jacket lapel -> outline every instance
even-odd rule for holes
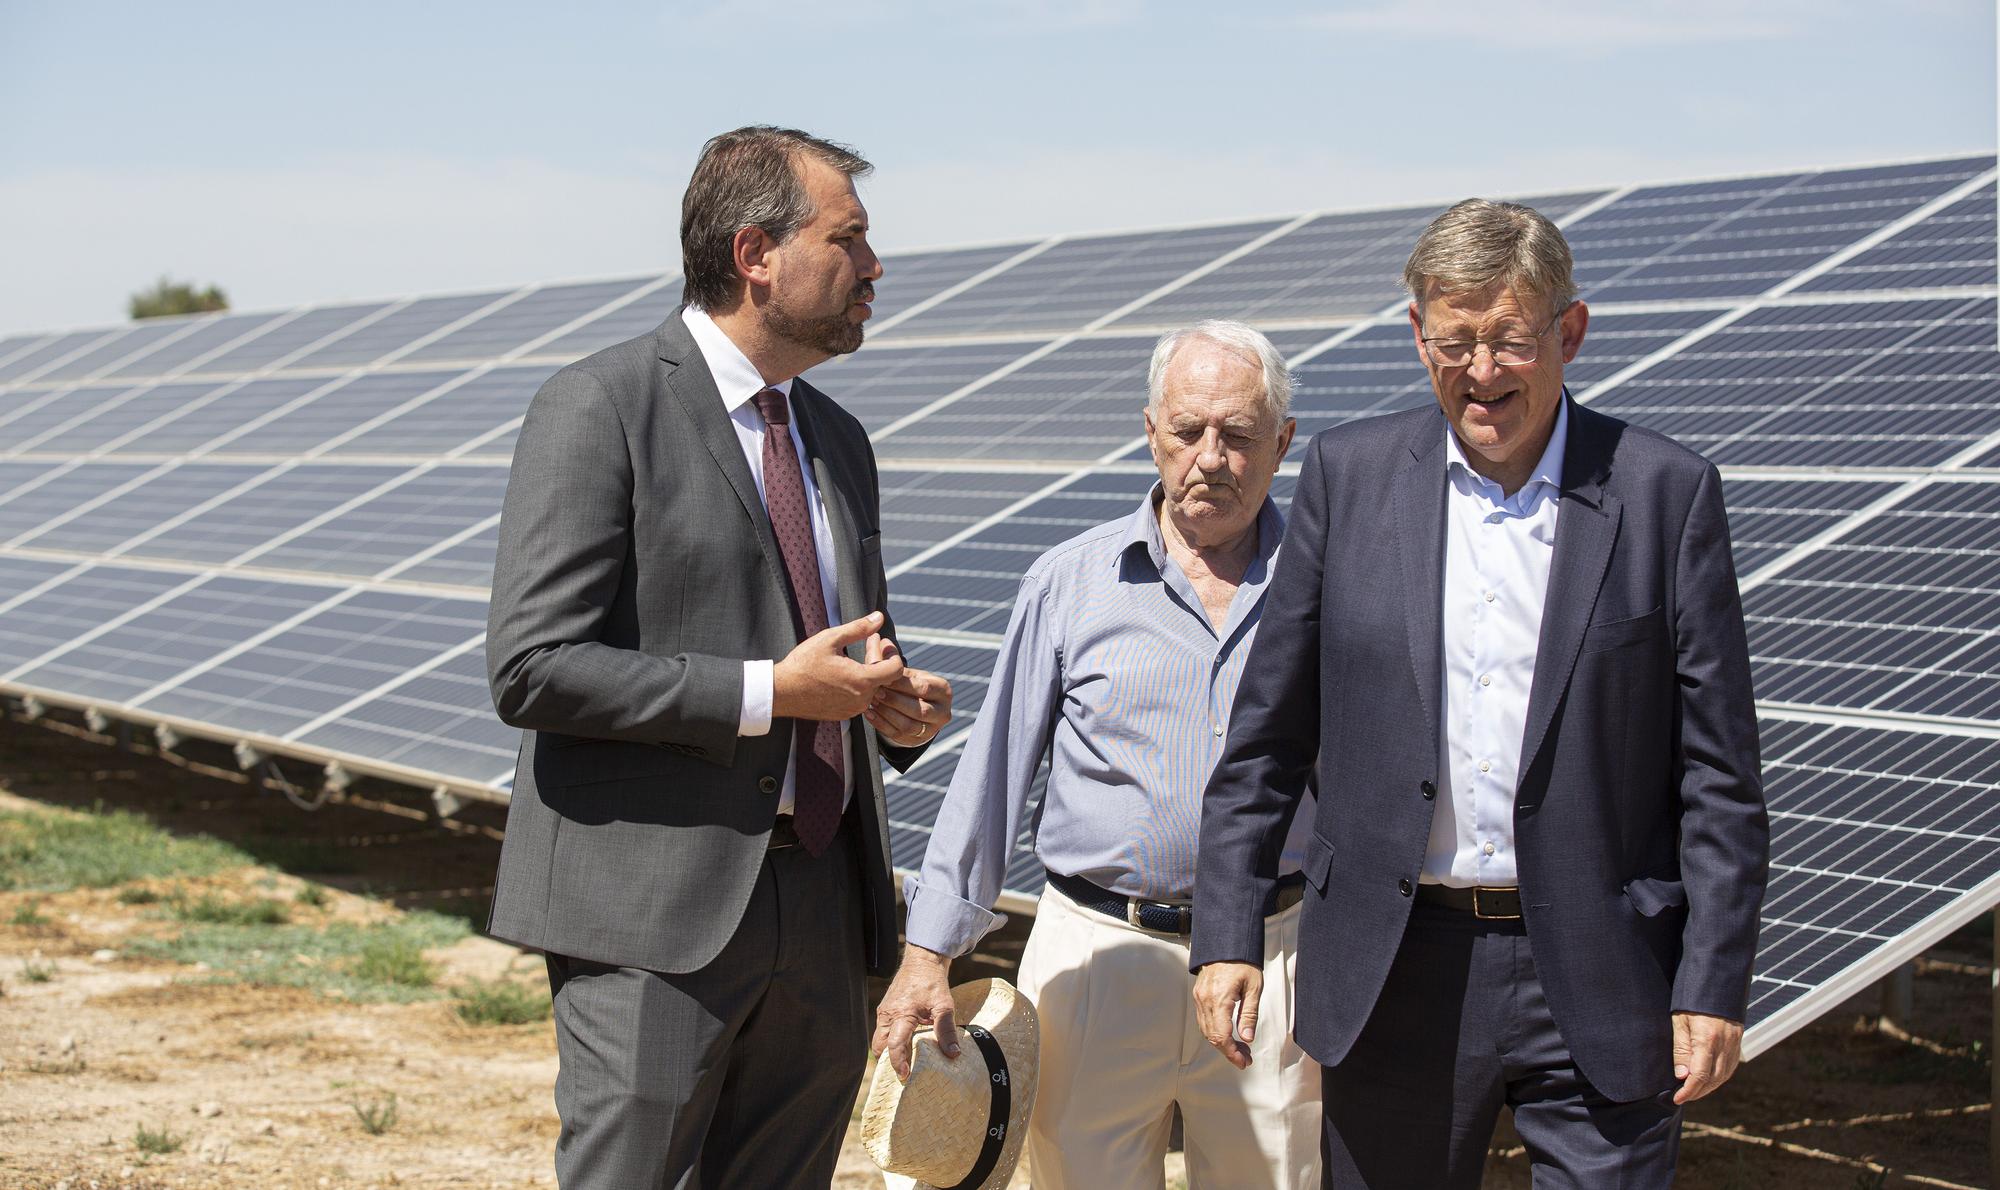
[[[1443,434],[1450,431],[1437,420],[1423,419],[1409,446],[1409,457],[1392,481],[1395,519],[1403,567],[1402,599],[1407,620],[1409,650],[1418,693],[1426,715],[1427,730],[1423,738],[1437,739],[1440,731],[1442,577],[1444,558],[1445,477],[1443,473]]]
[[[665,384],[680,405],[685,417],[735,493],[750,520],[771,574],[782,584],[786,582],[783,564],[768,515],[729,416],[724,408],[712,374],[677,312],[662,326],[657,336],[660,360],[670,365]],[[661,426],[672,426],[672,421],[663,421]]]
[[[1621,503],[1603,488],[1611,460],[1602,418],[1571,402],[1558,519],[1518,773],[1529,774],[1567,687],[1611,557],[1621,518]]]

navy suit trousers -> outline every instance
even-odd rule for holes
[[[1414,909],[1381,995],[1353,1047],[1337,1066],[1323,1068],[1323,1163],[1326,1187],[1377,1190],[1477,1190],[1499,1110],[1508,1105],[1532,1163],[1536,1190],[1645,1190],[1673,1185],[1681,1116],[1669,1087],[1636,1102],[1613,1102],[1597,1092],[1575,1064],[1548,1008],[1526,931],[1520,921],[1481,921],[1468,912],[1419,904]]]

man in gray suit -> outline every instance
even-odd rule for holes
[[[894,970],[897,933],[878,755],[906,768],[949,718],[949,685],[902,662],[886,614],[874,457],[860,422],[796,376],[859,345],[880,269],[853,181],[871,167],[847,149],[793,130],[751,126],[707,143],[683,199],[684,307],[654,332],[565,367],[536,395],[519,436],[503,517],[488,636],[490,682],[501,719],[524,730],[490,925],[494,936],[547,952],[559,1048],[557,1174],[563,1187],[823,1187],[829,1184],[865,1059],[864,973]]]
[[[1205,1036],[1241,1063],[1258,1014],[1263,900],[1275,879],[1279,839],[1315,763],[1318,804],[1307,846],[1294,1021],[1299,1044],[1323,1064],[1323,1158],[1331,1187],[1477,1187],[1499,1107],[1510,1105],[1540,1187],[1667,1187],[1673,1180],[1681,1106],[1726,1082],[1737,1063],[1769,847],[1747,649],[1717,469],[1668,439],[1576,404],[1561,384],[1588,326],[1561,231],[1529,208],[1468,199],[1424,231],[1405,271],[1415,348],[1430,374],[1438,406],[1339,426],[1310,443],[1293,501],[1283,555],[1202,812],[1191,957]]]

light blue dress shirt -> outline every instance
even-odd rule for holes
[[[1043,554],[1025,575],[995,666],[993,680],[941,808],[919,875],[906,881],[908,941],[945,955],[963,954],[1006,918],[989,910],[1001,888],[1037,770],[1047,754],[1051,771],[1033,838],[1045,867],[1126,895],[1160,901],[1191,901],[1202,794],[1225,743],[1229,716],[1283,534],[1282,516],[1269,500],[1258,513],[1258,549],[1219,633],[1212,625],[1190,580],[1167,553],[1158,526],[1159,485],[1130,517],[1091,530]],[[1294,821],[1281,871],[1294,871],[1313,812],[1308,800]]]
[[[1531,477],[1512,496],[1468,466],[1462,445],[1447,423],[1447,527],[1442,608],[1443,712],[1438,768],[1442,778],[1421,880],[1455,886],[1513,886],[1517,881],[1513,814],[1528,706],[1554,546],[1567,427],[1566,393],[1550,439]]]

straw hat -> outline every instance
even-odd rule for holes
[[[1000,1190],[1010,1181],[1026,1136],[1037,1083],[1039,1034],[1035,1011],[1027,999],[1005,980],[985,978],[952,988],[961,1051],[955,1060],[942,1056],[933,1029],[920,1029],[913,1040],[909,1081],[900,1082],[886,1052],[878,1061],[861,1120],[861,1141],[875,1162],[889,1174],[910,1177],[918,1190]]]

